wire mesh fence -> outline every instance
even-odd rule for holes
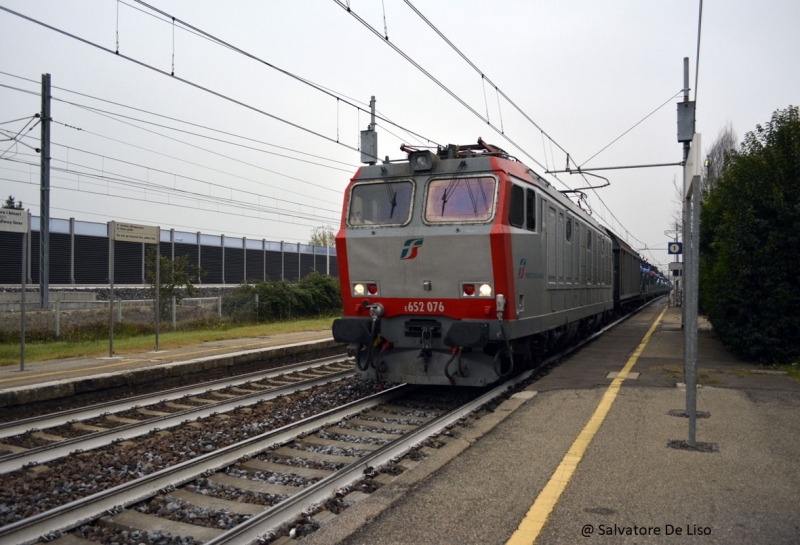
[[[115,288],[114,300],[110,302],[108,289],[102,288],[93,291],[88,298],[86,292],[64,292],[53,298],[48,309],[37,308],[37,293],[28,293],[26,312],[22,314],[19,294],[4,293],[4,302],[0,303],[0,343],[21,342],[20,331],[25,331],[25,339],[29,342],[59,340],[74,341],[103,339],[110,335],[110,323],[113,318],[115,335],[131,335],[154,333],[156,328],[156,311],[151,289]],[[212,296],[168,298],[161,303],[160,331],[214,328],[238,324],[269,322],[332,315],[342,311],[338,279],[312,272],[305,278],[297,282],[271,282],[244,284],[236,288],[211,288]],[[22,329],[22,317],[26,325]]]

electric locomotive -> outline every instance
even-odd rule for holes
[[[346,190],[341,222],[336,241],[344,317],[333,322],[333,339],[346,344],[361,376],[378,381],[473,386],[489,385],[534,362],[547,350],[596,329],[613,312],[615,300],[613,247],[621,242],[543,178],[502,150],[479,140],[477,145],[449,146],[432,151],[403,147],[408,159],[360,167]],[[616,293],[616,300],[630,296],[626,293]]]

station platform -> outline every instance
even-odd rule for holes
[[[688,418],[673,415],[685,408],[686,392],[683,382],[683,335],[680,308],[668,308],[658,301],[577,353],[468,428],[455,428],[456,436],[413,468],[337,517],[337,521],[300,540],[307,545],[340,544],[486,544],[659,543],[800,544],[800,382],[782,373],[741,362],[724,350],[706,322],[700,324],[697,408],[708,416],[697,420],[697,450],[687,450],[670,446],[688,438]]]
[[[176,384],[190,375],[213,375],[228,367],[235,367],[243,373],[265,359],[287,359],[328,355],[338,350],[342,352],[341,345],[332,340],[330,329],[210,342],[182,348],[122,354],[111,357],[92,357],[26,362],[24,371],[17,365],[0,367],[0,407],[18,407],[30,402],[49,401],[111,388],[135,388],[157,381]]]

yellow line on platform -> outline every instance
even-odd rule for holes
[[[652,325],[617,377],[609,386],[595,411],[572,445],[512,536],[508,540],[507,545],[529,545],[534,543],[574,473],[589,445],[605,419],[624,381],[642,353],[650,338],[666,312],[666,307]]]

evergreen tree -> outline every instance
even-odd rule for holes
[[[797,107],[776,111],[769,122],[746,135],[739,151],[728,154],[725,170],[703,203],[701,225],[701,301],[719,338],[740,357],[769,364],[795,361],[800,354],[800,277],[797,257],[800,253],[800,113]]]

